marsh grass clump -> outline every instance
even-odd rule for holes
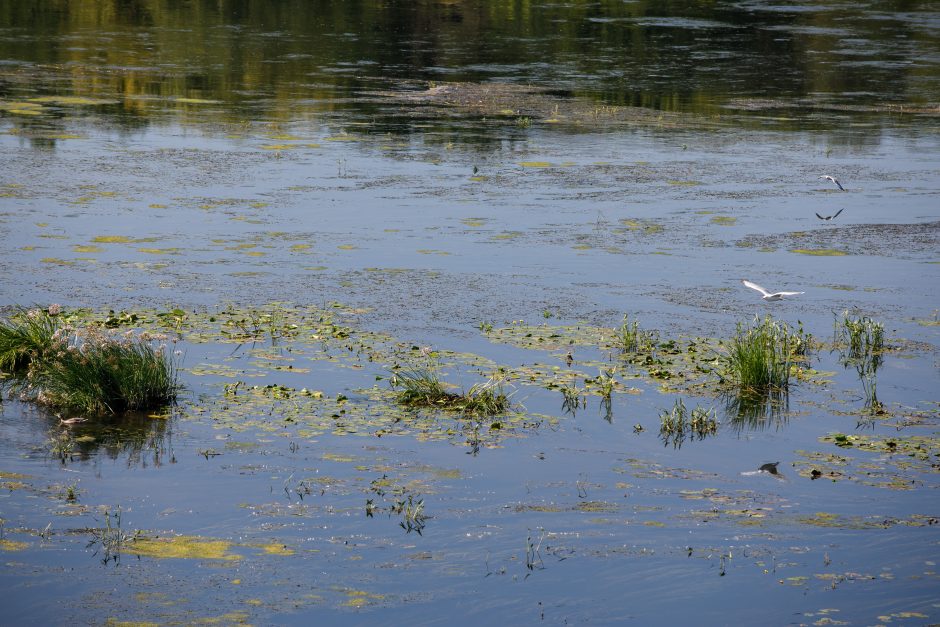
[[[58,305],[47,309],[20,310],[6,322],[0,323],[0,362],[3,374],[12,378],[10,385],[25,400],[34,401],[58,410],[91,414],[115,414],[129,410],[144,410],[162,406],[174,400],[178,389],[177,376],[173,363],[164,353],[164,348],[152,346],[153,338],[143,335],[137,336],[131,331],[122,334],[107,332],[94,325],[79,331],[62,322]]]
[[[792,365],[806,355],[809,340],[801,330],[795,330],[785,323],[776,321],[769,316],[762,320],[757,317],[749,327],[738,323],[736,336],[731,339],[726,358],[726,374],[740,394],[760,396],[788,390]]]
[[[623,353],[651,353],[654,349],[658,340],[658,334],[654,331],[649,331],[641,329],[637,320],[630,322],[629,316],[625,314],[621,326],[616,332],[614,346]]]
[[[852,319],[846,310],[842,316],[841,322],[837,320],[835,327],[835,337],[834,344],[838,347],[845,347],[843,354],[843,365],[847,366],[853,363],[862,366],[865,372],[876,372],[882,362],[882,355],[885,348],[884,339],[884,328],[883,324],[876,322],[867,316]]]
[[[71,411],[93,414],[116,414],[131,410],[141,410],[165,405],[174,399],[177,391],[177,376],[172,363],[164,354],[164,350],[136,337],[104,334],[90,327],[81,342],[63,343],[31,369],[28,377],[31,387],[36,390],[36,400],[44,404]]]
[[[463,393],[449,392],[437,376],[436,367],[432,365],[398,369],[392,378],[392,386],[399,389],[397,400],[401,404],[413,408],[428,407],[460,412],[469,415],[494,415],[507,412],[510,408],[509,396],[504,392],[501,380],[494,377],[483,383],[475,385]]]
[[[681,399],[677,399],[672,409],[662,411],[660,415],[661,426],[660,435],[665,445],[673,444],[674,448],[680,448],[685,439],[692,439],[696,438],[700,440],[717,433],[719,423],[715,416],[715,410],[696,407],[690,413]]]
[[[6,321],[0,321],[0,376],[12,376],[24,373],[33,361],[42,357],[53,344],[53,337],[59,327],[57,315],[61,311],[54,305],[47,309],[32,309],[18,308]]]

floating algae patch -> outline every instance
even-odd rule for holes
[[[664,231],[666,227],[654,220],[646,219],[623,218],[618,221],[626,230],[639,232],[645,235],[651,235],[660,233]]]
[[[711,218],[710,222],[714,224],[729,226],[736,224],[738,218],[730,216],[716,216]]]
[[[384,600],[386,596],[379,594],[375,594],[360,590],[347,589],[343,591],[347,598],[343,603],[344,606],[354,608],[360,608],[376,604]]]
[[[815,249],[798,248],[794,249],[790,249],[790,252],[800,254],[814,256],[845,256],[849,254],[848,252],[836,249]]]
[[[194,536],[173,536],[151,538],[141,537],[125,545],[125,552],[155,558],[168,558],[233,561],[240,560],[242,556],[228,552],[233,543],[225,540],[211,539]]]
[[[105,250],[99,246],[93,245],[74,245],[72,251],[78,253],[97,253],[102,252]]]
[[[8,539],[0,538],[0,551],[8,551],[6,552],[21,551],[26,549],[30,546],[28,542],[13,541]]]
[[[29,99],[32,102],[54,104],[68,106],[90,106],[113,105],[120,104],[115,100],[89,97],[75,96],[61,96],[51,95],[49,96],[43,96]]]
[[[94,243],[113,243],[124,244],[147,243],[158,241],[158,238],[151,237],[145,238],[137,238],[121,235],[104,235],[93,237],[91,241]]]
[[[522,162],[519,162],[518,165],[524,168],[550,168],[553,164],[549,162],[545,161],[526,161]]]
[[[138,252],[155,255],[176,255],[180,254],[181,249],[177,248],[137,248]]]

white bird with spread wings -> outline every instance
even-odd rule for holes
[[[800,295],[806,292],[781,291],[772,293],[767,291],[766,289],[757,284],[747,280],[742,280],[743,285],[749,288],[757,291],[762,294],[762,299],[768,301],[775,301],[783,299],[785,297]]]

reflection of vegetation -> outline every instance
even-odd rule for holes
[[[865,397],[865,408],[872,414],[884,414],[884,407],[877,397],[877,370],[881,367],[884,349],[884,326],[867,316],[852,318],[847,311],[842,314],[841,323],[838,318],[835,324],[833,345],[839,350],[841,361],[844,367],[854,366],[858,374]]]
[[[123,114],[123,124],[140,125],[170,109],[184,119],[218,114],[242,105],[241,94],[270,94],[263,104],[274,109],[246,112],[255,119],[281,119],[296,116],[299,101],[319,114],[356,107],[365,118],[386,109],[367,97],[354,104],[335,95],[405,76],[435,76],[435,67],[444,59],[449,80],[477,81],[487,65],[526,68],[512,79],[544,83],[592,98],[578,105],[557,97],[537,106],[522,106],[517,99],[500,100],[497,112],[520,133],[530,124],[572,121],[583,124],[618,118],[625,106],[706,114],[727,112],[726,104],[740,112],[782,110],[792,126],[806,124],[793,115],[815,106],[838,109],[842,102],[806,103],[802,96],[823,93],[890,93],[899,104],[891,111],[905,111],[905,100],[929,101],[908,74],[922,68],[897,70],[895,42],[902,40],[919,49],[927,37],[911,19],[861,20],[852,24],[853,34],[880,53],[862,67],[842,63],[842,51],[816,47],[799,29],[835,26],[838,18],[824,11],[778,12],[707,3],[659,3],[650,1],[541,4],[488,1],[472,4],[423,0],[404,4],[354,0],[337,7],[299,0],[261,4],[245,12],[241,4],[199,0],[180,4],[148,0],[83,3],[54,0],[26,2],[0,1],[0,22],[10,29],[31,32],[28,45],[21,37],[0,40],[0,56],[40,70],[8,72],[8,82],[20,81],[31,90],[57,92],[51,100],[2,103],[25,124],[66,108],[93,107]],[[740,34],[717,62],[707,59],[711,34],[730,26]],[[780,94],[780,99],[727,101],[728,94],[761,92]],[[671,69],[703,65],[703,71],[682,76],[678,90]],[[765,73],[768,58],[792,70],[785,73]],[[398,114],[382,129],[406,127],[409,116]],[[355,75],[341,70],[350,58],[363,61]],[[408,55],[409,42],[427,42],[422,55]],[[644,76],[626,89],[619,76]],[[651,111],[649,123],[675,123]],[[246,118],[245,110],[229,113],[235,124]],[[728,63],[735,68],[732,86],[729,73],[718,71]],[[526,50],[517,45],[521,39],[535,43]],[[540,65],[548,75],[527,74]],[[612,60],[605,50],[624,51]],[[397,76],[378,75],[396,67]],[[207,36],[192,39],[193,28]],[[356,33],[354,37],[336,37],[335,33]],[[106,46],[99,33],[108,33]]]
[[[665,445],[672,444],[674,448],[680,448],[687,439],[703,439],[709,435],[717,434],[718,424],[714,410],[708,410],[698,407],[689,412],[681,399],[677,399],[672,409],[662,411],[660,415],[661,426],[660,435]]]

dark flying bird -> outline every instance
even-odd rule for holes
[[[742,280],[743,285],[759,292],[762,294],[762,299],[768,301],[774,301],[781,300],[783,297],[803,294],[806,292],[799,292],[783,291],[771,293],[762,287],[748,280]]]
[[[776,475],[780,473],[777,468],[780,462],[774,462],[772,463],[766,463],[760,466],[758,470],[761,471]]]
[[[832,182],[837,185],[840,190],[845,191],[843,187],[839,181],[834,177],[830,175],[823,175],[818,178],[828,180]]]
[[[821,220],[823,220],[828,221],[833,219],[839,215],[843,210],[843,209],[838,210],[835,214],[828,216],[824,216],[820,215],[817,211],[816,216]]]

